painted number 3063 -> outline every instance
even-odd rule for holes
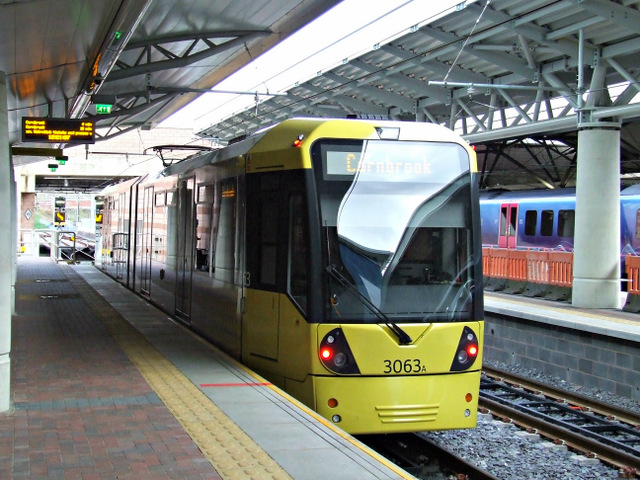
[[[403,373],[425,373],[426,369],[425,365],[421,363],[420,359],[410,359],[402,360],[398,359],[394,360],[384,359],[384,373],[394,373],[398,374]]]

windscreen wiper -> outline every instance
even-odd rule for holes
[[[384,312],[383,312],[363,294],[333,265],[329,265],[326,269],[329,274],[335,279],[347,290],[351,293],[383,323],[398,337],[400,344],[407,345],[413,342],[412,338],[396,324],[390,320]]]

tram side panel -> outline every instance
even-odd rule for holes
[[[195,182],[200,185],[198,197],[202,191],[202,200],[197,200],[195,222],[195,242],[192,254],[195,261],[192,277],[192,302],[190,324],[193,328],[215,344],[237,359],[241,359],[242,318],[244,275],[244,176],[241,163],[235,160],[219,165],[205,176],[199,174]],[[205,224],[209,225],[205,232]]]

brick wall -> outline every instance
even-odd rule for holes
[[[485,329],[484,356],[489,360],[499,361],[509,365],[516,365],[537,370],[545,374],[554,376],[572,383],[590,388],[597,388],[640,401],[640,347],[637,343],[624,340],[522,319],[516,319],[487,313],[485,319]]]

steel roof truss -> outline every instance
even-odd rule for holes
[[[519,114],[514,123],[514,125],[519,123],[519,119],[522,118],[527,123],[532,123],[531,118],[527,114],[525,110],[509,95],[505,89],[501,88],[497,88],[497,92],[507,101],[514,110],[516,110]]]
[[[529,174],[546,188],[549,188],[549,181],[541,176],[521,162],[516,159],[510,155],[503,149],[501,152],[501,156],[502,156],[517,167],[519,169]],[[537,157],[534,157],[535,161],[539,163]],[[553,178],[549,180],[553,182]],[[500,157],[496,157],[496,160]]]
[[[640,12],[635,9],[626,7],[617,3],[611,1],[595,0],[581,0],[580,3],[583,8],[607,21],[617,24],[630,31],[631,33],[636,34],[640,31]]]
[[[255,31],[239,32],[210,32],[205,34],[183,35],[151,39],[145,42],[132,42],[125,48],[125,52],[138,49],[142,49],[140,53],[132,64],[125,63],[121,56],[116,64],[118,68],[111,71],[105,81],[113,81],[125,78],[130,78],[138,75],[170,69],[184,67],[243,44],[270,33],[265,31]],[[190,42],[190,44],[181,55],[175,54],[170,50],[170,46],[174,47],[185,42]],[[228,38],[235,37],[222,43],[216,44],[211,39]],[[152,60],[154,50],[161,54],[162,60]],[[203,49],[198,49],[194,54],[195,46],[201,42],[207,46]]]
[[[121,103],[126,108],[113,110],[111,114],[101,115],[93,117],[99,127],[101,125],[109,122],[107,120],[125,117],[129,119],[152,108],[161,106],[164,103],[174,98],[178,94],[174,93],[166,94],[152,99],[145,96],[133,95]],[[144,103],[137,104],[140,99],[144,99]],[[136,126],[140,126],[145,122],[138,122]]]
[[[532,159],[541,169],[552,182],[555,183],[559,181],[559,174],[557,166],[548,148],[547,142],[542,141],[537,143],[541,144],[548,158],[548,163],[544,162],[541,161],[538,154],[525,142],[521,141],[520,143],[524,149],[524,150],[528,152]],[[549,164],[552,168],[550,169],[546,166]]]
[[[458,99],[457,102],[462,109],[472,118],[475,123],[477,128],[478,128],[483,132],[488,130],[487,126],[484,123],[467,105],[467,104],[460,99]]]

